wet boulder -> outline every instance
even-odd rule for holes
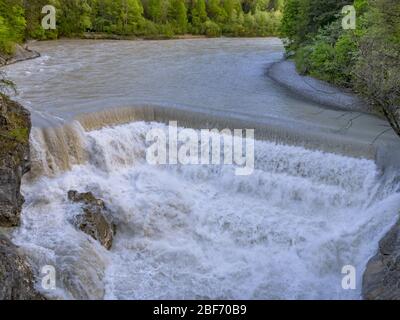
[[[76,191],[72,190],[68,192],[68,199],[74,203],[78,203],[82,205],[82,212],[75,217],[72,222],[76,227],[96,240],[109,251],[112,246],[114,236],[117,228],[110,218],[110,213],[103,200],[96,198],[91,192],[83,193],[79,193]]]
[[[41,294],[37,292],[34,286],[35,280],[32,272],[31,267],[26,258],[19,250],[17,246],[12,243],[4,236],[0,234],[0,300],[46,300]]]
[[[362,292],[364,299],[371,300],[400,300],[400,221],[398,221],[380,242],[378,252],[368,263],[363,278],[363,285]]]

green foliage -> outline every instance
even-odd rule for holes
[[[355,0],[354,2],[354,6],[358,14],[361,15],[365,13],[368,10],[369,6],[368,7],[369,1],[367,0]]]
[[[300,0],[286,0],[284,4],[281,32],[283,36],[287,39],[287,46],[288,50],[294,50],[300,47],[305,42],[307,35],[306,28],[309,22],[309,18],[307,13],[308,7],[308,1]]]
[[[58,30],[44,30],[41,25],[41,21],[44,15],[41,13],[42,9],[45,5],[54,5],[56,6],[60,4],[56,1],[50,0],[30,0],[24,2],[25,18],[27,23],[26,24],[25,34],[27,38],[32,38],[41,40],[52,39],[56,39],[58,36]]]
[[[52,39],[61,36],[78,36],[86,32],[96,32],[123,35],[142,36],[154,38],[166,37],[168,38],[186,33],[201,34],[214,37],[224,34],[231,36],[266,36],[275,35],[279,33],[282,4],[282,0],[67,0],[30,0],[24,2],[26,22],[26,37],[40,39]],[[41,25],[41,8],[47,4],[55,5],[57,12],[57,30],[42,30]],[[0,31],[9,32],[0,19]],[[24,0],[0,0],[1,1],[16,2]],[[247,13],[243,12],[247,7]]]
[[[207,9],[208,15],[210,19],[218,23],[224,23],[227,18],[227,14],[222,5],[222,4],[221,0],[208,0],[207,5]]]
[[[171,0],[168,10],[168,20],[172,22],[173,27],[175,35],[176,34],[184,34],[187,32],[188,24],[187,10],[185,5],[185,1],[183,0]]]
[[[306,43],[312,42],[311,39],[319,33],[321,29],[326,27],[335,22],[340,14],[343,7],[349,4],[349,0],[286,0],[284,6],[284,14],[282,20],[282,35],[289,40],[287,46],[288,50],[295,50]]]
[[[312,34],[318,33],[319,29],[324,27],[328,25],[337,20],[337,17],[341,15],[341,11],[344,6],[349,5],[349,0],[306,0],[307,6],[307,10],[305,13],[307,16],[307,22],[306,29],[307,33]]]
[[[148,2],[147,11],[148,17],[154,22],[160,24],[165,23],[167,20],[168,3],[162,0],[149,0]]]
[[[4,71],[0,70],[0,94],[6,94],[12,92],[16,93],[16,87],[14,83],[6,77],[6,73]]]
[[[400,2],[396,0],[371,0],[371,7],[367,15],[368,23],[366,24],[367,28],[359,42],[359,55],[354,68],[354,86],[357,91],[361,93],[386,116],[390,124],[397,134],[400,135]]]
[[[123,0],[119,8],[119,16],[117,20],[117,32],[124,34],[128,34],[137,33],[143,23],[144,18],[143,17],[144,10],[142,4],[139,0]]]
[[[341,9],[349,1],[317,0],[286,0],[284,6],[284,15],[282,19],[282,33],[287,39],[287,48],[289,52],[295,51],[295,60],[297,68],[302,74],[308,74],[344,87],[350,87],[363,95],[385,115],[393,129],[400,135],[400,2],[396,0],[355,0],[354,4],[357,14],[356,30],[344,30],[341,26]]]
[[[310,74],[312,69],[311,55],[314,49],[314,47],[310,45],[309,46],[305,46],[298,49],[294,57],[296,65],[297,71],[301,74],[303,75]]]
[[[330,81],[334,76],[335,71],[333,61],[335,57],[335,51],[333,47],[329,44],[321,41],[322,42],[317,42],[313,45],[312,50],[309,56],[310,62],[310,66],[309,73],[313,76],[317,77],[323,80]]]
[[[14,43],[19,42],[23,40],[26,23],[24,16],[23,4],[22,0],[0,0],[0,51],[6,54],[12,54],[14,49]]]
[[[352,78],[354,63],[356,62],[358,51],[358,46],[355,37],[350,32],[342,34],[335,44],[334,73],[332,80],[337,85],[345,87],[351,87],[352,83]]]
[[[25,142],[28,140],[29,136],[29,132],[28,128],[15,128],[9,132],[9,136],[13,139],[19,142]]]
[[[316,0],[287,0],[285,6],[289,11],[284,11],[284,16],[282,20],[282,32],[289,39],[287,49],[296,51],[295,58],[297,69],[304,74],[309,74],[320,79],[328,81],[341,86],[352,87],[352,80],[353,68],[358,50],[358,35],[361,31],[346,31],[342,28],[341,21],[341,9],[344,4],[344,1],[326,1],[322,7],[322,1]],[[359,11],[365,10],[365,0],[358,0],[356,6]],[[301,21],[300,25],[293,21],[294,18]]]
[[[87,0],[69,0],[67,1],[53,0],[52,3],[56,8],[57,16],[57,22],[58,34],[61,36],[71,36],[80,34],[85,31],[91,28],[92,24],[91,17],[91,11],[92,9]]]
[[[207,20],[208,19],[205,0],[192,0],[189,13],[189,17],[191,25],[191,32],[194,34],[201,34],[205,32],[204,24]]]
[[[205,34],[209,37],[219,37],[221,34],[221,30],[218,24],[212,21],[209,20],[205,22]]]

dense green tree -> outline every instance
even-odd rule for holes
[[[223,3],[223,7],[227,15],[228,19],[233,20],[231,19],[235,19],[240,12],[242,12],[242,9],[241,4],[239,0],[224,0]]]
[[[218,37],[221,35],[222,31],[219,25],[216,23],[212,21],[208,20],[205,24],[205,34],[210,37]]]
[[[24,3],[25,14],[26,24],[26,28],[25,32],[27,37],[30,38],[40,39],[40,40],[57,38],[58,35],[57,30],[44,30],[41,25],[42,17],[43,19],[42,8],[46,5],[54,3],[48,0],[25,0]]]
[[[343,7],[349,4],[349,0],[307,0],[308,4],[307,5],[306,19],[307,21],[306,30],[308,33],[315,34],[319,31],[320,28],[326,26],[335,21],[340,14]]]
[[[19,42],[23,41],[26,22],[24,15],[23,1],[17,0],[0,0],[0,50],[6,53],[11,53],[14,49],[14,42]]]
[[[187,11],[184,0],[171,0],[168,10],[168,20],[172,22],[174,29],[175,33],[179,34],[183,34],[187,32],[188,21],[187,12]]]
[[[306,26],[308,25],[308,16],[307,12],[309,3],[303,0],[286,0],[284,6],[284,14],[282,20],[282,26],[281,31],[283,36],[287,38],[288,42],[287,44],[289,49],[294,49],[298,48],[300,44],[303,44],[307,36]]]
[[[323,28],[334,22],[341,13],[343,7],[348,4],[348,0],[286,0],[284,6],[284,15],[282,21],[282,34],[290,40],[289,45],[290,49],[296,49],[314,36]]]
[[[207,20],[208,19],[205,0],[192,0],[190,4],[190,20],[192,27],[192,32],[196,34],[198,34],[202,33],[204,24]]]
[[[122,25],[122,33],[128,34],[136,32],[141,24],[143,23],[143,16],[144,10],[142,4],[139,0],[122,0],[121,4],[120,15],[120,22],[122,22],[117,25]]]
[[[226,12],[223,7],[222,4],[221,0],[208,0],[207,4],[207,8],[208,16],[213,20],[216,22],[221,23],[225,22],[227,16]]]
[[[168,9],[169,5],[167,1],[161,0],[149,0],[148,3],[147,7],[148,15],[151,20],[156,23],[166,23],[167,21],[167,17]]]
[[[176,34],[192,33],[210,36],[217,36],[224,34],[231,36],[261,36],[274,35],[278,34],[280,15],[279,11],[281,0],[0,0],[0,52],[12,53],[14,43],[21,42],[26,38],[45,39],[52,39],[62,36],[79,36],[86,32],[91,32],[150,37],[172,37]],[[45,5],[53,5],[56,9],[56,15],[57,21],[55,30],[44,30],[41,25],[43,16],[42,9]]]
[[[63,1],[57,0],[59,1],[52,1],[57,10],[57,25],[60,35],[65,36],[69,36],[81,33],[92,27],[91,14],[92,9],[89,4],[88,0],[73,0]]]

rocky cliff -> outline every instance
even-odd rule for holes
[[[0,227],[14,227],[19,225],[21,209],[24,200],[20,192],[21,181],[23,174],[29,171],[29,137],[31,125],[30,114],[19,104],[11,100],[4,95],[0,95]]]
[[[363,277],[363,297],[368,300],[400,300],[400,221],[398,221],[380,242],[378,253],[369,261]]]
[[[44,300],[44,297],[36,291],[34,284],[34,276],[29,263],[25,256],[20,252],[18,247],[13,244],[8,238],[0,234],[0,300]]]
[[[4,228],[17,227],[20,223],[21,207],[24,201],[23,197],[20,192],[21,181],[23,174],[29,170],[29,136],[31,127],[30,114],[19,104],[0,94],[0,300],[4,300],[21,299],[21,300],[44,299],[43,296],[36,291],[34,285],[34,275],[28,260],[22,252],[5,235]]]

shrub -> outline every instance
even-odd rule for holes
[[[313,46],[307,46],[299,48],[296,52],[295,57],[295,59],[296,67],[298,72],[303,75],[308,74],[311,70],[312,66],[311,65],[311,57],[310,59],[313,50]]]
[[[205,22],[205,33],[207,37],[217,37],[221,36],[221,30],[220,26],[216,23],[212,21],[209,20]]]
[[[313,46],[313,50],[310,56],[311,63],[311,67],[310,74],[320,79],[329,81],[334,78],[334,63],[335,53],[334,49],[331,45],[324,42],[318,42]]]
[[[350,33],[346,33],[341,36],[338,40],[335,45],[334,74],[334,81],[337,85],[349,87],[352,79],[352,72],[357,54],[358,50],[358,45],[354,38]]]

